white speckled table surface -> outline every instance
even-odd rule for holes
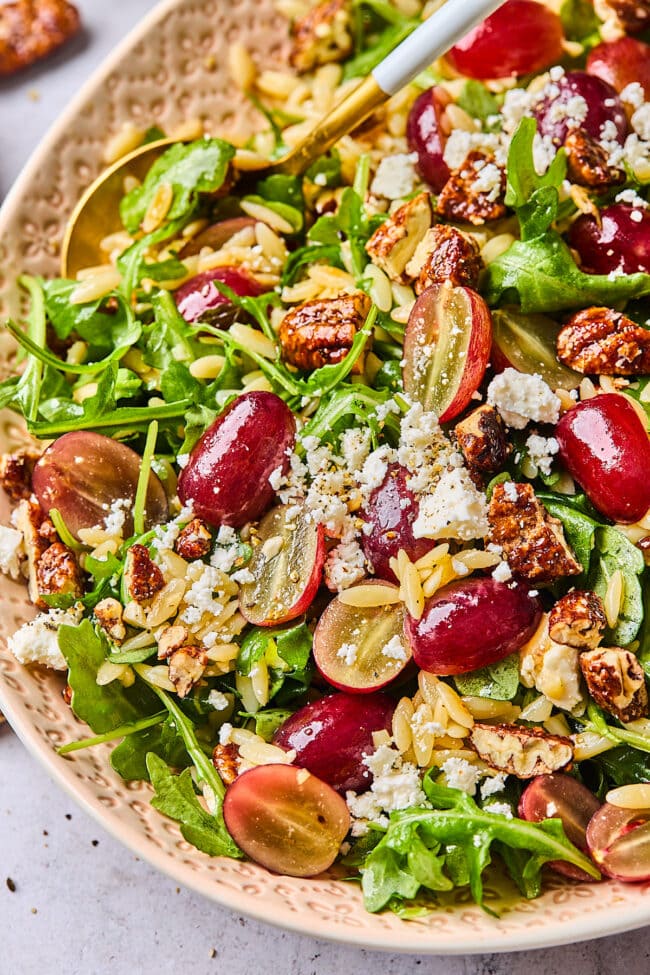
[[[6,726],[0,727],[0,975],[102,975],[129,971],[138,975],[170,975],[189,967],[197,975],[227,971],[236,975],[272,968],[283,975],[323,975],[340,970],[355,975],[374,969],[389,975],[413,975],[424,971],[439,975],[547,975],[570,972],[574,975],[638,974],[650,971],[650,929],[584,944],[523,954],[457,957],[453,958],[379,955],[284,932],[235,915],[181,888],[143,863],[105,834],[57,788]],[[76,90],[109,51],[153,4],[152,0],[78,0],[87,29],[85,37],[41,67],[33,69],[12,82],[0,82],[0,198],[5,195],[33,148]]]

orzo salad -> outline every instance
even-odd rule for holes
[[[21,349],[16,375],[0,384],[0,404],[22,414],[31,440],[2,460],[1,483],[14,504],[11,525],[0,528],[0,566],[13,579],[25,579],[38,614],[8,641],[18,661],[66,673],[64,697],[94,736],[62,746],[61,754],[115,740],[109,761],[123,779],[151,781],[154,807],[178,822],[184,838],[207,855],[249,858],[276,873],[310,877],[328,869],[360,880],[368,910],[392,909],[408,917],[432,907],[443,892],[464,886],[483,905],[483,871],[499,859],[524,897],[536,897],[552,870],[575,882],[650,879],[649,558],[650,546],[650,46],[648,0],[509,1],[303,175],[246,176],[247,161],[280,156],[437,5],[410,0],[277,0],[288,20],[291,68],[264,71],[239,44],[229,51],[233,75],[265,119],[262,132],[223,139],[199,129],[164,152],[141,183],[129,181],[119,208],[123,230],[103,240],[103,262],[70,280],[19,279],[32,304],[25,329],[7,322]],[[110,145],[113,153],[163,134],[129,127]]]

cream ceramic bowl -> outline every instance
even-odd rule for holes
[[[125,783],[111,771],[108,745],[63,758],[56,755],[55,746],[88,733],[63,701],[61,676],[21,667],[6,649],[5,638],[31,613],[23,587],[4,579],[0,580],[0,707],[28,748],[40,760],[53,778],[98,822],[133,851],[179,882],[238,912],[303,933],[372,948],[419,953],[501,952],[573,942],[634,928],[650,922],[649,886],[614,883],[571,885],[555,880],[537,901],[511,900],[497,920],[478,909],[464,892],[423,919],[406,923],[392,914],[370,915],[364,911],[358,886],[327,877],[309,880],[278,877],[252,864],[206,857],[183,841],[175,824],[161,816],[149,805],[150,789],[145,783]],[[102,154],[107,138],[129,120],[145,127],[155,122],[168,130],[190,117],[203,116],[214,133],[255,124],[255,115],[228,78],[226,46],[235,39],[244,42],[265,67],[281,64],[287,23],[275,14],[271,0],[171,0],[158,6],[118,49],[81,92],[38,149],[0,213],[0,315],[17,314],[20,300],[12,282],[21,271],[52,276],[58,274],[58,246],[67,216],[81,192],[102,167]],[[3,450],[14,437],[11,420],[4,414],[0,427]],[[1,352],[6,374],[8,349]],[[6,503],[0,521],[7,523]],[[489,903],[498,907],[497,893]]]

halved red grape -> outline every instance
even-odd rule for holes
[[[357,607],[345,604],[340,596],[332,600],[320,618],[314,634],[313,652],[316,665],[329,683],[343,690],[359,693],[367,693],[383,688],[403,671],[411,657],[410,648],[404,637],[404,610],[401,602],[371,607]],[[397,587],[387,587],[386,583],[371,582],[364,585],[394,589],[397,596]]]
[[[569,243],[578,252],[583,270],[594,274],[607,274],[620,271],[629,274],[639,272],[650,273],[650,210],[621,203],[603,209],[600,213],[600,225],[593,216],[584,214],[577,218],[569,231]]]
[[[555,434],[559,444],[561,459],[571,475],[581,486],[595,507],[606,516],[617,522],[632,523],[641,519],[650,507],[650,440],[633,406],[621,395],[608,393],[599,395],[578,404],[563,415],[557,424]]]
[[[341,793],[351,790],[359,792],[369,788],[373,776],[362,759],[374,750],[372,733],[384,730],[390,732],[395,703],[388,697],[380,693],[359,696],[345,693],[335,693],[327,696],[305,706],[288,718],[275,733],[274,743],[285,749],[296,751],[296,763],[307,769]]]
[[[113,503],[122,499],[130,503],[124,506],[125,521],[123,528],[124,538],[133,533],[132,506],[134,502],[142,460],[137,453],[123,443],[93,432],[75,431],[63,435],[48,447],[36,464],[33,473],[33,489],[43,510],[47,512],[54,508],[58,510],[71,534],[78,539],[79,530],[103,525]],[[145,526],[149,528],[168,519],[168,505],[165,490],[159,478],[152,472],[149,476],[145,513]]]
[[[586,832],[586,838],[591,856],[603,873],[612,878],[625,882],[638,882],[650,880],[650,809],[636,810],[611,805],[607,802],[602,805],[589,822]]]
[[[451,420],[464,410],[483,379],[489,360],[492,336],[491,313],[482,297],[470,288],[451,285],[449,281],[426,288],[416,301],[410,314],[405,334],[403,377],[405,391],[426,409],[435,411],[442,422]]]
[[[543,4],[529,0],[508,0],[482,23],[471,31],[447,53],[446,59],[455,71],[475,79],[493,79],[535,73],[560,60],[563,55],[564,32],[559,16]]]
[[[316,595],[321,581],[326,552],[323,526],[307,519],[304,514],[288,506],[280,506],[269,511],[258,527],[252,557],[248,568],[255,580],[244,584],[240,588],[240,611],[249,622],[259,626],[275,626],[297,618],[307,610]]]
[[[365,507],[360,513],[365,522],[372,527],[372,531],[362,533],[362,546],[364,554],[372,566],[375,575],[391,582],[398,582],[390,566],[390,559],[397,556],[399,550],[404,549],[411,561],[415,561],[432,549],[438,542],[429,539],[415,538],[413,534],[413,524],[419,513],[419,504],[416,496],[407,486],[408,471],[398,463],[389,464],[386,475],[380,486],[373,490]]]
[[[510,586],[487,577],[452,583],[437,592],[426,603],[423,615],[419,621],[407,615],[405,629],[411,645],[415,662],[420,668],[437,675],[452,675],[466,673],[500,661],[520,648],[533,634],[541,615],[540,605],[536,597],[530,595],[526,587],[520,585]]]
[[[179,253],[179,257],[182,261],[187,257],[199,254],[204,247],[209,247],[216,252],[236,234],[247,227],[254,227],[256,222],[253,217],[241,216],[223,220],[208,226],[193,237],[185,244]]]
[[[626,113],[615,89],[600,78],[585,72],[569,72],[552,84],[557,93],[544,97],[536,106],[534,111],[540,134],[551,138],[555,145],[562,146],[571,127],[571,119],[573,115],[578,121],[577,125],[598,141],[602,138],[603,126],[607,123],[612,123],[612,136],[623,145],[628,129]],[[579,116],[572,107],[576,99],[584,99],[587,109],[585,117]]]
[[[229,405],[206,431],[192,450],[187,464],[181,472],[178,483],[178,493],[182,503],[193,502],[194,512],[210,524],[240,527],[264,514],[273,501],[274,491],[269,482],[270,475],[279,468],[284,472],[288,469],[290,452],[295,441],[295,421],[292,413],[281,398],[271,392],[253,391],[241,395]]]
[[[219,291],[213,282],[218,281],[223,283],[239,296],[258,296],[267,290],[248,274],[236,267],[220,267],[200,273],[183,284],[175,293],[174,297],[179,311],[186,321],[193,323],[202,320],[212,310],[221,305],[230,303],[228,298]]]
[[[429,184],[436,192],[440,192],[451,174],[449,168],[444,160],[445,137],[442,131],[441,121],[445,106],[450,98],[444,90],[437,86],[421,93],[413,104],[409,113],[406,132],[409,149],[418,155],[417,168],[423,180]]]
[[[349,829],[350,819],[345,801],[326,783],[317,778],[305,769],[280,764],[258,766],[240,775],[227,790],[223,806],[224,819],[228,830],[237,844],[252,860],[277,873],[298,877],[311,877],[329,868],[337,857],[341,844]]]
[[[600,44],[591,51],[588,57],[586,68],[587,72],[600,78],[608,83],[620,93],[629,84],[638,82],[644,90],[646,99],[650,98],[650,45],[635,38],[625,36],[613,41]]]
[[[559,818],[562,822],[567,838],[581,851],[588,853],[586,830],[590,820],[601,804],[594,794],[572,776],[561,773],[537,776],[528,784],[521,796],[518,811],[520,817],[531,822],[539,822],[551,818]],[[551,861],[548,865],[557,872],[577,881],[592,882],[596,879],[572,864],[561,861]]]
[[[561,326],[546,316],[537,314],[525,314],[513,309],[505,308],[492,311],[493,331],[493,341],[491,353],[491,365],[495,372],[501,372],[510,367],[524,373],[541,375],[545,382],[553,389],[561,388],[572,389],[579,385],[583,376],[559,363],[555,354],[557,336]]]

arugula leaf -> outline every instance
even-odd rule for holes
[[[564,0],[559,11],[566,37],[570,40],[579,42],[589,49],[599,43],[601,38],[600,33],[601,22],[595,12],[593,5],[587,0]]]
[[[582,512],[555,498],[544,494],[538,494],[548,512],[562,523],[566,538],[583,568],[580,578],[584,580],[589,572],[592,555],[595,545],[595,535],[598,523],[593,519]]]
[[[514,878],[525,877],[527,892],[536,890],[542,865],[550,860],[561,859],[578,866],[594,877],[600,877],[592,862],[572,845],[566,837],[560,820],[553,819],[533,824],[515,818],[511,819],[480,809],[465,792],[436,785],[429,772],[424,780],[424,790],[434,809],[415,807],[392,814],[384,836],[367,857],[361,867],[365,907],[370,911],[379,911],[395,897],[410,899],[423,887],[433,890],[450,889],[454,883],[444,871],[447,846],[460,847],[466,864],[471,893],[477,903],[483,905],[482,873],[491,860],[490,848],[494,841],[525,854],[527,859],[518,859]]]
[[[42,393],[43,365],[40,357],[29,353],[27,363],[20,378],[9,382],[5,388],[12,393],[2,405],[14,404],[28,421],[35,421],[39,410],[39,404]],[[29,292],[30,302],[27,337],[36,349],[44,349],[46,342],[46,312],[42,287],[36,279],[23,274],[18,280],[20,286]]]
[[[237,672],[248,677],[259,660],[265,658],[271,673],[269,698],[273,699],[282,691],[283,703],[287,703],[293,698],[301,695],[305,687],[309,685],[312,674],[310,659],[313,640],[311,632],[304,622],[295,626],[280,628],[270,628],[257,627],[250,631],[243,639],[236,664]]]
[[[624,785],[632,783],[643,783],[650,782],[650,755],[624,745],[622,745],[593,757],[590,761],[599,767],[614,785]]]
[[[486,122],[490,116],[499,115],[499,104],[494,96],[482,82],[472,79],[466,80],[456,101],[472,118]]]
[[[146,761],[150,779],[155,791],[155,795],[151,802],[156,809],[180,824],[181,833],[186,840],[200,850],[211,856],[227,856],[231,858],[241,858],[242,854],[229,835],[222,820],[208,813],[199,802],[194,791],[190,770],[186,769],[179,775],[172,774],[167,765],[159,756],[152,752],[147,755]]]
[[[385,215],[367,216],[363,202],[366,189],[362,187],[364,170],[367,174],[367,161],[364,167],[360,161],[354,187],[347,187],[343,192],[338,209],[335,214],[326,214],[320,217],[310,229],[307,236],[309,241],[339,248],[343,239],[349,241],[353,272],[358,284],[363,280],[363,272],[367,263],[367,255],[365,251],[365,245],[375,230],[385,219]]]
[[[111,766],[126,781],[149,780],[149,773],[147,765],[147,755],[153,753],[170,766],[182,769],[190,764],[188,756],[182,739],[176,731],[171,718],[167,716],[165,720],[159,721],[157,725],[127,736],[111,753]]]
[[[505,201],[507,205],[517,210],[527,204],[534,193],[543,188],[559,188],[565,178],[567,164],[564,149],[558,152],[546,172],[542,175],[538,174],[534,164],[533,143],[537,129],[535,119],[526,117],[521,119],[513,135],[508,152],[507,169],[507,183]]]
[[[294,712],[291,710],[276,708],[266,708],[255,713],[245,712],[238,712],[239,717],[255,721],[255,731],[259,735],[267,742],[271,741],[276,731]]]
[[[329,153],[318,158],[307,170],[305,174],[305,178],[319,186],[326,187],[338,187],[341,183],[341,162],[340,155],[336,149],[332,149]]]
[[[97,671],[108,655],[108,644],[101,632],[96,631],[88,619],[84,619],[78,626],[62,625],[58,632],[59,647],[69,669],[68,681],[72,689],[72,708],[77,717],[86,722],[96,734],[105,733],[154,713],[158,707],[155,697],[140,684],[125,689],[117,680],[101,687],[96,683]]]
[[[316,436],[319,440],[336,438],[344,419],[354,417],[359,424],[369,427],[374,445],[378,444],[380,435],[383,430],[395,443],[399,438],[400,423],[398,418],[390,412],[381,424],[376,417],[376,407],[391,398],[393,394],[389,389],[374,390],[362,384],[344,384],[332,391],[328,397],[323,399],[318,409],[303,429],[301,437]]]
[[[304,266],[320,261],[343,269],[343,265],[339,243],[327,245],[321,244],[308,245],[298,249],[289,255],[282,272],[281,287],[290,286],[294,284],[298,277],[299,273]]]
[[[120,358],[130,346],[137,342],[141,333],[141,327],[135,318],[132,308],[122,295],[115,291],[95,301],[73,304],[70,299],[80,282],[66,279],[55,279],[43,282],[47,316],[58,338],[65,340],[74,335],[89,343],[92,348],[106,353],[113,358]],[[74,372],[73,368],[66,371]]]
[[[299,177],[281,173],[273,173],[257,183],[257,192],[260,197],[267,201],[284,204],[297,210],[302,214],[305,208],[305,203],[302,190],[302,182]]]
[[[221,187],[225,179],[230,161],[236,152],[233,146],[219,139],[204,138],[188,144],[178,143],[173,145],[154,163],[141,186],[136,187],[123,198],[120,205],[120,214],[123,224],[130,233],[137,233],[151,203],[160,187],[165,184],[170,185],[173,191],[172,203],[165,217],[166,221],[174,221],[180,218],[185,218],[195,210],[200,193],[213,193]]]
[[[519,686],[519,654],[515,653],[496,663],[484,668],[454,677],[454,682],[458,691],[463,695],[486,697],[492,699],[504,701],[514,699]]]
[[[587,706],[588,721],[585,725],[586,730],[593,732],[617,744],[627,744],[640,751],[650,754],[650,736],[643,733],[626,728],[616,727],[607,723],[604,712],[592,701]]]
[[[642,552],[617,529],[609,526],[601,526],[596,529],[596,556],[589,578],[589,587],[604,599],[611,576],[616,570],[620,570],[623,576],[623,598],[616,627],[608,630],[607,639],[615,646],[626,646],[636,637],[644,617],[643,602],[643,592],[640,577],[646,568]]]

